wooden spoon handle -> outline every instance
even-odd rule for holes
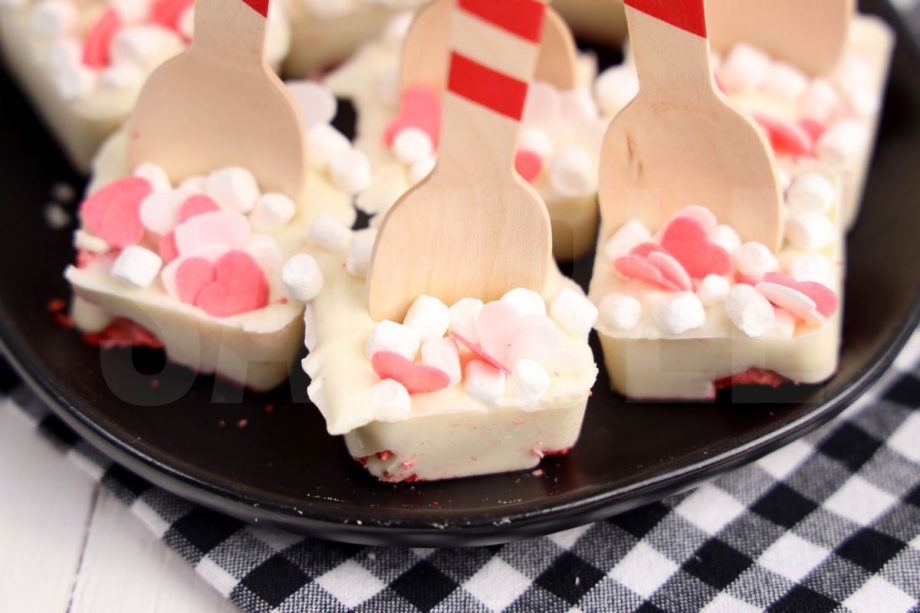
[[[270,0],[195,0],[195,14],[194,37],[190,49],[190,53],[210,62],[232,66],[238,69],[262,69],[264,64],[264,49]]]

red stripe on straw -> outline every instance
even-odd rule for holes
[[[267,18],[270,0],[243,0],[243,2],[249,6],[258,13],[263,16]]]
[[[707,38],[707,31],[705,7],[704,0],[625,0],[626,5],[667,23],[703,38]]]
[[[459,8],[513,34],[532,42],[539,43],[541,39],[546,5],[538,0],[458,0]]]
[[[452,52],[448,80],[448,90],[457,95],[517,121],[521,119],[528,90],[528,84],[487,67],[456,52]]]

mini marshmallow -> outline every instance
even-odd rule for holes
[[[503,295],[500,301],[513,307],[522,317],[535,316],[545,316],[547,311],[545,302],[540,294],[532,290],[525,288],[514,288]]]
[[[352,231],[330,215],[319,215],[314,220],[310,227],[308,234],[310,239],[322,248],[333,253],[342,253],[347,249],[352,238]]]
[[[434,152],[434,146],[431,138],[427,132],[416,127],[408,127],[399,131],[396,135],[393,141],[392,148],[393,153],[399,160],[408,165],[412,164],[423,159],[432,157]]]
[[[79,18],[75,3],[64,0],[42,0],[34,6],[29,16],[29,28],[37,35],[49,38],[55,38],[68,33],[77,25]]]
[[[800,113],[803,118],[810,119],[824,124],[831,118],[840,102],[838,94],[832,85],[826,79],[814,79],[807,88],[799,102]]]
[[[193,194],[200,193],[204,194],[207,190],[207,177],[200,175],[192,175],[182,180],[177,188],[185,190]]]
[[[880,94],[873,87],[860,87],[850,93],[848,100],[850,107],[859,115],[863,117],[871,117],[877,114],[881,108],[882,102]]]
[[[731,288],[730,284],[726,278],[721,276],[710,274],[705,277],[700,283],[697,289],[697,295],[705,306],[711,306],[719,303],[725,300],[729,294]]]
[[[835,123],[819,138],[816,148],[820,158],[827,159],[840,163],[849,162],[855,162],[866,150],[869,137],[866,127],[860,122],[853,120],[846,120]]]
[[[401,421],[409,417],[411,410],[411,398],[406,388],[400,383],[392,379],[384,379],[371,386],[370,393],[371,402],[375,410],[374,416],[375,420],[384,422]]]
[[[789,103],[795,103],[804,94],[809,83],[808,77],[800,70],[785,62],[775,62],[770,65],[761,84],[762,90],[772,95],[776,96]]]
[[[749,242],[743,244],[733,252],[733,258],[737,271],[744,276],[750,279],[757,280],[761,279],[766,273],[778,270],[779,264],[776,258],[769,248],[758,242]]]
[[[123,249],[112,265],[111,275],[117,279],[138,288],[145,288],[150,286],[159,273],[163,263],[159,255],[145,248],[136,245],[132,245]]]
[[[827,217],[820,213],[806,211],[791,215],[785,225],[785,232],[786,240],[793,248],[805,251],[818,251],[831,244],[835,239],[836,232],[833,225]]]
[[[78,250],[94,253],[107,253],[111,248],[108,242],[101,238],[93,235],[85,230],[79,229],[74,233],[73,242],[73,246]]]
[[[309,152],[308,161],[309,165],[319,171],[325,171],[333,158],[351,149],[351,145],[349,141],[343,134],[327,123],[319,123],[307,129],[307,147]]]
[[[792,180],[790,173],[784,168],[777,168],[777,177],[781,188],[784,193],[790,187]]]
[[[597,169],[588,152],[580,147],[567,147],[557,151],[550,163],[548,177],[550,185],[555,192],[564,198],[577,198],[589,196],[596,188],[596,179]]]
[[[254,208],[260,194],[259,186],[253,174],[247,169],[237,166],[231,166],[214,171],[208,176],[206,186],[207,193],[223,208],[233,212],[248,213]]]
[[[273,192],[261,195],[256,202],[255,206],[249,216],[249,220],[254,230],[262,232],[274,232],[285,226],[296,215],[296,206],[292,199],[284,194]]]
[[[579,122],[597,118],[599,111],[591,95],[587,90],[579,88],[567,90],[559,90],[560,108],[561,116],[572,122]]]
[[[404,325],[388,320],[384,320],[376,324],[368,338],[365,349],[365,354],[368,359],[372,359],[373,355],[381,351],[386,351],[398,354],[410,361],[414,360],[421,343],[421,339],[417,331]]]
[[[140,220],[146,229],[161,236],[170,232],[176,225],[180,209],[185,201],[191,196],[191,192],[182,188],[174,190],[150,193],[141,203],[139,212]]]
[[[540,399],[548,390],[550,383],[550,376],[543,367],[535,361],[528,359],[519,359],[513,364],[508,382],[510,387],[517,396],[519,401],[525,405],[531,405]]]
[[[52,67],[79,65],[81,61],[82,51],[80,43],[74,37],[67,37],[54,40],[49,43],[43,53],[43,61]]]
[[[270,277],[282,268],[284,261],[284,256],[281,251],[280,247],[272,235],[265,234],[258,234],[251,237],[244,247],[243,250],[253,258],[266,275],[266,277]]]
[[[452,338],[438,338],[427,341],[421,346],[421,360],[422,364],[436,368],[448,374],[451,384],[457,384],[461,382],[462,374],[458,349],[456,344]]]
[[[63,100],[69,102],[83,98],[93,91],[97,83],[97,76],[96,72],[81,64],[63,65],[53,67],[52,77],[56,90]]]
[[[635,247],[651,239],[651,234],[647,227],[639,220],[633,219],[625,224],[614,233],[606,242],[603,247],[605,256],[610,260],[614,260],[629,253]]]
[[[172,189],[170,180],[163,168],[157,164],[149,162],[144,162],[134,167],[133,176],[143,178],[149,182],[154,192],[164,192]]]
[[[102,70],[100,74],[100,83],[102,87],[111,90],[124,90],[138,88],[142,85],[145,77],[144,73],[134,65],[122,63],[111,65]]]
[[[564,287],[552,301],[550,307],[550,312],[555,321],[570,333],[580,338],[586,338],[590,332],[598,316],[598,308],[580,292],[569,287]]]
[[[358,277],[366,277],[370,264],[374,244],[376,237],[376,229],[364,229],[354,233],[347,252],[346,261],[346,270],[351,274]]]
[[[808,173],[795,178],[787,191],[785,201],[791,213],[811,212],[822,213],[828,213],[836,198],[836,191],[833,185],[824,175],[817,173]]]
[[[77,327],[83,332],[92,334],[104,332],[105,328],[115,320],[115,317],[96,305],[75,295],[72,300],[70,313]]]
[[[553,86],[544,82],[537,81],[531,83],[528,89],[523,114],[523,124],[527,125],[550,126],[554,125],[560,115],[561,109],[561,101],[558,90]]]
[[[479,343],[478,326],[478,321],[480,313],[483,307],[483,303],[481,300],[472,298],[463,298],[454,304],[449,308],[450,324],[449,329],[473,343]]]
[[[599,316],[602,323],[617,330],[624,331],[632,330],[637,326],[642,314],[642,307],[640,302],[632,296],[619,293],[610,293],[603,298],[599,305]]]
[[[303,302],[308,302],[314,299],[322,289],[324,281],[322,273],[315,259],[310,254],[297,254],[287,260],[282,267],[281,277],[289,298]]]
[[[733,228],[724,224],[715,227],[708,235],[708,240],[713,243],[722,247],[731,254],[740,247],[742,243],[739,235]]]
[[[149,16],[150,3],[144,0],[109,0],[109,5],[115,8],[123,23],[136,23],[146,21]]]
[[[553,143],[546,131],[540,128],[531,126],[523,128],[520,132],[518,143],[519,150],[531,151],[543,158],[547,157],[553,152]]]
[[[735,45],[719,67],[717,74],[718,82],[729,92],[750,92],[758,89],[766,77],[771,64],[771,59],[765,52],[749,44],[741,42]]]
[[[873,71],[866,58],[856,54],[845,54],[840,63],[837,69],[836,79],[846,91],[850,92],[860,87],[871,86],[873,79]]]
[[[472,397],[486,404],[494,404],[503,396],[506,384],[504,372],[478,360],[473,360],[466,365],[464,376],[464,390]]]
[[[284,84],[293,97],[301,111],[305,128],[309,129],[317,124],[330,123],[334,118],[337,111],[337,102],[333,93],[325,86],[317,82],[306,80],[290,80]]]
[[[335,154],[330,161],[329,169],[331,177],[338,187],[349,194],[356,194],[364,190],[371,184],[372,172],[367,155],[356,149],[349,148],[348,150]]]
[[[180,37],[171,30],[156,24],[143,24],[124,27],[116,32],[112,40],[109,51],[112,63],[117,64],[132,64],[146,71],[152,70],[169,58],[183,51],[185,46]]]
[[[449,308],[440,300],[426,295],[418,296],[410,307],[404,319],[404,324],[418,333],[422,341],[427,341],[442,338],[446,333],[450,324]]]
[[[748,337],[757,338],[764,336],[774,327],[775,320],[774,309],[770,302],[753,287],[745,284],[739,284],[732,287],[725,301],[727,314],[736,327]]]
[[[680,292],[669,295],[656,305],[654,314],[664,336],[675,336],[700,327],[706,322],[705,308],[699,298],[693,292]]]
[[[688,217],[698,222],[704,229],[707,233],[715,230],[718,225],[718,222],[714,214],[706,207],[699,205],[688,205],[676,213],[672,218],[684,217]]]
[[[820,283],[828,287],[833,286],[833,271],[831,263],[828,258],[821,254],[806,254],[796,257],[791,263],[789,269],[790,275],[794,280],[802,282],[809,281]]]
[[[413,163],[408,172],[408,179],[411,184],[414,185],[426,178],[432,171],[436,165],[436,160],[433,156],[421,159],[420,159]]]
[[[792,338],[795,336],[796,324],[795,318],[788,312],[782,309],[774,308],[774,324],[770,332],[771,335],[781,338]]]
[[[639,82],[636,72],[631,66],[619,65],[605,70],[596,80],[594,86],[594,92],[603,113],[606,117],[611,117],[618,113],[639,93]]]

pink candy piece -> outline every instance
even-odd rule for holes
[[[732,269],[732,263],[731,256],[726,249],[709,241],[704,227],[698,220],[688,217],[677,217],[668,224],[662,233],[661,242],[662,247],[680,263],[692,279],[701,279],[710,274],[724,276],[730,273]]]
[[[410,394],[415,394],[435,392],[445,388],[450,384],[450,378],[447,373],[437,368],[422,364],[417,364],[394,352],[381,351],[372,355],[372,366],[381,379],[392,379],[402,384]]]
[[[809,325],[820,325],[826,321],[824,316],[817,310],[815,302],[810,298],[798,290],[782,285],[770,282],[761,282],[756,285],[757,291],[775,305],[791,314]]]
[[[764,279],[765,282],[781,285],[797,290],[808,297],[815,303],[817,311],[821,313],[824,317],[829,317],[834,314],[839,306],[839,298],[835,292],[821,283],[806,281],[801,282],[781,273],[775,272],[765,274]]]
[[[483,307],[478,317],[477,326],[480,344],[483,350],[502,363],[507,363],[508,353],[520,330],[522,323],[522,318],[518,311],[508,303],[502,302],[490,302]]]
[[[652,242],[646,242],[638,245],[629,251],[629,255],[634,255],[643,258],[647,258],[650,253],[655,252],[667,252],[664,248],[657,244]]]
[[[387,147],[392,147],[394,139],[399,132],[408,127],[415,127],[427,132],[436,150],[438,144],[441,120],[441,102],[438,93],[428,88],[421,86],[416,86],[407,89],[402,96],[399,115],[389,123],[384,133],[384,141]]]
[[[82,64],[92,68],[103,68],[109,65],[110,61],[109,50],[112,40],[117,32],[121,29],[122,25],[121,19],[116,9],[110,7],[104,11],[98,20],[94,23],[85,36],[82,54]]]
[[[212,211],[198,214],[178,225],[174,231],[177,249],[180,254],[188,254],[205,247],[220,246],[230,249],[241,248],[248,240],[250,233],[249,223],[246,217],[239,213],[227,211]]]
[[[765,131],[776,154],[783,155],[789,155],[794,157],[813,156],[813,142],[809,134],[800,126],[770,116],[755,114],[755,120]]]
[[[225,254],[213,264],[214,279],[200,290],[195,301],[195,305],[214,317],[227,317],[260,309],[267,305],[269,300],[269,287],[265,274],[250,255],[240,250],[233,250]],[[182,285],[177,274],[177,285]]]
[[[169,29],[178,30],[180,17],[187,8],[193,5],[194,0],[154,0],[150,8],[150,18],[152,22],[159,24]]]
[[[692,290],[693,287],[691,279],[683,267],[674,257],[663,251],[652,251],[646,258],[648,262],[661,272],[664,278],[678,286],[682,290],[687,291]]]
[[[82,218],[93,234],[101,238],[114,247],[120,249],[137,243],[143,237],[145,230],[140,218],[140,203],[153,191],[150,183],[144,179],[136,177],[128,177],[113,182],[89,196],[79,205]]]
[[[220,211],[219,205],[209,196],[202,194],[197,194],[189,197],[181,206],[177,218],[177,224],[181,224],[195,216],[206,213]]]
[[[644,258],[634,255],[619,257],[614,263],[615,268],[619,273],[625,277],[642,281],[654,285],[667,290],[676,291],[681,290],[680,286],[667,279],[657,268]]]
[[[194,305],[203,289],[215,280],[216,276],[214,264],[208,260],[200,257],[191,257],[182,262],[176,272],[175,279],[176,290],[178,297],[182,302]]]
[[[492,366],[505,372],[510,374],[510,369],[485,351],[477,344],[469,340],[455,331],[451,330],[448,334],[457,341],[466,347],[478,358]]]
[[[175,233],[172,231],[160,238],[158,250],[159,254],[164,263],[169,263],[180,255],[179,254],[175,240]]]
[[[539,175],[542,169],[543,164],[543,160],[540,155],[532,151],[526,150],[521,150],[516,153],[514,164],[516,170],[520,176],[529,182],[533,182]]]

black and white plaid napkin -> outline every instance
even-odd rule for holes
[[[91,475],[109,487],[150,530],[183,556],[209,585],[247,611],[470,611],[699,611],[713,612],[841,610],[883,612],[920,610],[920,331],[883,380],[834,422],[749,466],[719,478],[695,490],[604,521],[541,538],[484,548],[439,550],[356,546],[326,542],[234,520],[183,500],[153,486],[102,456],[60,422],[23,386],[14,386],[3,401],[17,404],[35,419],[37,428]]]

